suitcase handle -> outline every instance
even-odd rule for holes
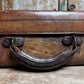
[[[49,58],[45,59],[40,58],[42,59],[34,57],[33,57],[27,54],[20,50],[17,46],[13,44],[11,47],[11,51],[14,56],[13,57],[19,62],[25,66],[33,69],[40,70],[48,70],[52,69],[57,68],[64,65],[66,63],[70,61],[75,53],[79,48],[80,46],[77,45],[76,42],[75,36],[71,37],[73,38],[73,40],[72,44],[73,42],[72,46],[68,47],[68,49],[67,49],[60,54],[51,58],[47,59]]]

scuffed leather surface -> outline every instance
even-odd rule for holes
[[[12,57],[11,53],[10,53],[10,48],[5,48],[2,46],[2,42],[5,37],[0,37],[0,66],[18,66],[21,65],[22,66],[22,65],[17,62]],[[84,58],[84,43],[81,45],[80,49],[76,52],[76,54],[73,56],[72,60],[67,65],[83,65],[84,64],[84,59],[83,58]],[[59,54],[58,52],[59,52],[60,49],[62,50],[62,47],[64,47],[65,46],[60,43],[62,41],[60,40],[61,38],[57,38],[57,39],[56,38],[47,39],[48,40],[56,41],[54,43],[57,43],[55,45],[57,45],[59,49],[58,49],[58,52],[57,53]],[[35,38],[33,39],[33,38],[28,38],[27,36],[24,46],[23,46],[23,51],[27,52],[26,48],[25,48],[25,45],[26,47],[29,46],[29,47],[32,47],[32,45],[29,45],[29,42],[27,42],[29,40],[31,41],[31,39],[34,40]],[[37,40],[37,43],[40,42],[37,40],[37,37],[35,41]],[[36,44],[33,44],[36,47],[38,46]],[[31,55],[34,50],[31,50]],[[44,51],[44,48],[42,49],[40,49]],[[30,43],[31,44],[35,42]],[[53,42],[51,42],[52,44]],[[26,45],[28,45],[26,46]],[[66,49],[66,47],[65,48]],[[63,49],[63,50],[65,50]],[[35,56],[37,56],[35,55]],[[42,38],[41,38],[42,39]],[[42,44],[43,45],[43,44]],[[59,45],[60,44],[60,45]],[[42,55],[41,55],[42,56]],[[47,56],[48,56],[48,55]]]
[[[69,33],[67,32],[75,33],[80,32],[81,35],[84,31],[84,12],[68,12],[52,11],[21,11],[17,10],[15,11],[0,11],[0,34],[20,34],[18,35],[25,34],[33,34],[44,33],[44,35],[46,31],[46,34],[49,33],[53,32],[52,33],[52,34],[57,33],[61,34],[60,32],[64,33],[62,32]]]
[[[10,48],[5,48],[2,46],[2,42],[3,42],[4,37],[2,38],[1,36],[0,39],[0,67],[15,66],[21,65],[19,63],[15,61],[12,57],[12,54],[10,52]]]

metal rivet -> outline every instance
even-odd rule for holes
[[[18,37],[18,38],[5,38],[2,43],[3,47],[8,48],[13,44],[17,46],[18,47],[22,47],[24,43],[24,40],[26,39],[22,38]],[[12,39],[13,39],[13,43],[12,44]]]
[[[75,7],[76,9],[75,5],[71,4],[73,5],[70,5],[69,9],[68,7],[68,11],[74,11]]]
[[[11,43],[10,39],[9,38],[5,38],[2,43],[3,47],[8,48],[10,47]]]
[[[76,37],[76,45],[79,46],[83,43],[83,39],[78,37]]]
[[[15,40],[14,44],[18,47],[19,47],[23,46],[24,42],[25,39],[23,38],[15,38]]]
[[[62,43],[67,46],[73,45],[72,44],[72,38],[69,36],[67,36],[63,38]]]

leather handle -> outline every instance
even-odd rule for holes
[[[47,59],[49,58],[44,59],[40,58],[42,59],[34,57],[33,57],[27,54],[22,51],[17,47],[14,45],[11,46],[11,51],[14,56],[15,59],[22,64],[27,67],[38,70],[48,70],[52,69],[57,68],[63,65],[69,61],[70,61],[72,57],[78,49],[79,47],[78,46],[74,47],[74,44],[72,47],[68,47],[68,49],[67,49],[60,54],[51,58]]]

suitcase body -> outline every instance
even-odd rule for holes
[[[27,67],[39,70],[47,70],[57,68],[64,65],[83,65],[84,63],[84,51],[83,53],[84,47],[84,41],[83,43],[84,37],[84,16],[84,12],[68,12],[50,11],[18,11],[20,10],[14,11],[0,11],[0,49],[1,47],[0,54],[0,65],[1,67],[12,66],[21,66],[25,65]]]

